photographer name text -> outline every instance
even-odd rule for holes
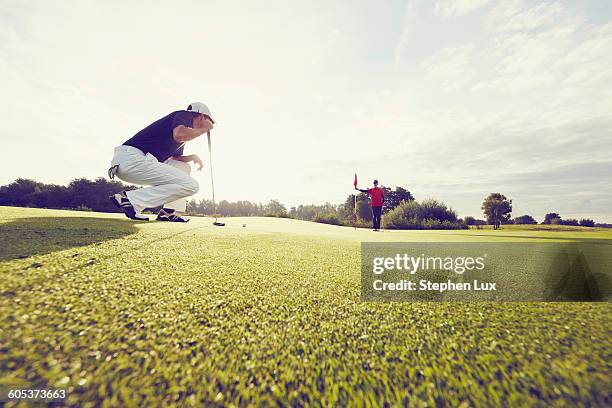
[[[373,289],[377,291],[436,291],[440,292],[455,291],[495,291],[497,290],[495,282],[485,282],[474,280],[471,282],[454,282],[450,280],[443,282],[434,282],[424,279],[420,279],[418,282],[410,280],[402,280],[394,282],[385,282],[381,280],[375,280],[373,283]]]

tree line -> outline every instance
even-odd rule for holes
[[[120,191],[134,189],[135,187],[125,185],[118,181],[109,181],[101,177],[93,181],[83,178],[73,180],[66,186],[41,183],[33,180],[20,178],[7,185],[0,186],[0,205],[9,206],[29,207],[59,209],[72,209],[105,212],[120,212],[107,197]]]
[[[522,215],[512,219],[512,200],[500,193],[493,193],[486,197],[481,207],[485,219],[477,219],[470,216],[459,218],[456,212],[444,203],[437,200],[430,199],[419,201],[404,187],[399,186],[394,188],[384,187],[385,199],[383,210],[383,227],[391,229],[464,229],[472,226],[491,225],[495,228],[509,224],[538,224],[531,215]],[[136,188],[117,181],[110,181],[101,177],[94,180],[80,178],[73,180],[66,186],[41,183],[33,180],[20,178],[6,185],[0,186],[0,205],[58,209],[72,209],[105,212],[120,212],[107,197],[123,190],[130,190]],[[348,194],[345,201],[340,204],[327,203],[320,205],[311,204],[295,206],[288,208],[275,198],[264,204],[241,200],[233,202],[222,200],[216,204],[216,215],[225,217],[248,216],[284,217],[329,224],[362,227],[369,227],[372,219],[368,195],[364,193]],[[612,227],[610,224],[596,224],[592,219],[562,219],[558,213],[548,213],[541,224],[558,225]],[[192,199],[187,203],[187,213],[191,215],[214,215],[212,200],[204,199],[198,200]]]
[[[512,205],[512,200],[500,193],[492,193],[486,197],[481,207],[486,217],[486,222],[481,220],[477,220],[472,217],[466,217],[465,222],[471,225],[479,225],[488,224],[497,229],[503,224],[530,225],[538,224],[537,220],[530,215],[522,215],[511,219]],[[610,224],[596,224],[594,220],[590,219],[562,219],[558,213],[547,213],[541,223],[543,225],[561,225],[591,227],[610,227]]]

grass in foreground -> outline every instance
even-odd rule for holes
[[[136,224],[114,215],[0,207],[0,273],[2,277],[0,304],[0,382],[68,387],[69,404],[85,406],[145,406],[176,403],[183,405],[320,405],[435,405],[445,401],[451,405],[610,405],[612,401],[611,307],[609,303],[409,303],[375,304],[360,302],[359,244],[360,240],[403,241],[494,240],[612,238],[609,232],[491,231],[399,231],[379,233],[280,219],[229,219],[227,228],[212,227],[209,219],[197,219],[186,225],[156,223]]]

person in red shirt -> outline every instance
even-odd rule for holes
[[[370,198],[373,218],[373,231],[379,231],[380,227],[381,219],[382,207],[384,203],[384,193],[383,189],[378,187],[378,180],[374,180],[373,183],[374,187],[369,189],[357,189],[357,186],[355,189],[368,194]]]

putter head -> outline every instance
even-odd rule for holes
[[[225,223],[219,222],[213,222],[213,225],[218,226],[225,226]]]

